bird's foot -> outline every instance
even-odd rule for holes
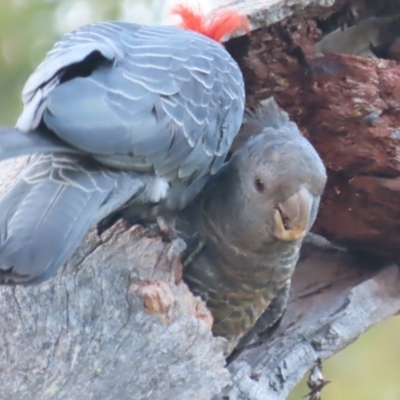
[[[159,227],[160,233],[160,235],[165,242],[172,242],[175,238],[176,240],[177,236],[174,227],[175,229],[175,224],[173,220],[167,220],[165,217],[159,216],[157,218],[157,223]]]
[[[155,223],[147,226],[146,231],[146,237],[155,237],[160,236],[164,242],[171,242],[178,237],[177,236],[175,230],[175,225],[173,220],[169,220],[162,216],[158,216]]]

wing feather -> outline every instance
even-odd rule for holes
[[[220,159],[222,153],[226,154],[241,124],[244,106],[244,88],[242,75],[236,63],[221,45],[197,33],[170,26],[142,26],[134,24],[114,22],[104,22],[85,26],[64,36],[53,48],[27,81],[23,91],[24,110],[17,124],[18,128],[25,131],[35,129],[41,119],[61,139],[72,146],[95,156],[100,162],[110,165],[139,171],[150,168],[159,173],[184,178],[194,173],[200,176],[216,172],[216,158]],[[94,65],[90,56],[94,53],[100,54]],[[159,156],[162,150],[167,151],[167,157]],[[185,160],[190,160],[195,167],[190,168]]]

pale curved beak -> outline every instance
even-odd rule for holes
[[[312,206],[313,198],[310,192],[307,189],[303,188],[283,202],[278,204],[274,212],[274,235],[279,239],[286,241],[298,240],[302,238],[306,235],[310,220],[310,215]]]

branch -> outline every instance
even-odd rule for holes
[[[211,329],[212,317],[202,302],[195,299],[183,283],[179,282],[180,272],[179,256],[184,246],[182,241],[176,240],[169,244],[163,244],[160,238],[146,238],[142,228],[136,226],[127,230],[121,222],[99,237],[92,231],[83,244],[59,274],[53,279],[39,286],[27,287],[1,287],[0,345],[2,349],[0,398],[19,399],[29,394],[29,399],[81,399],[83,392],[86,399],[124,399],[128,398],[147,399],[210,398],[229,382],[228,372],[224,369],[223,340],[212,338]]]
[[[372,262],[349,255],[343,250],[333,247],[317,235],[310,235],[302,250],[302,256],[294,274],[290,302],[281,325],[270,342],[246,351],[230,368],[233,377],[234,387],[228,390],[229,400],[238,399],[267,400],[284,400],[308,370],[314,366],[318,359],[326,359],[349,345],[373,325],[399,312],[400,308],[400,277],[399,268],[394,265],[379,267]]]
[[[364,260],[360,260],[312,236],[304,247],[301,260],[293,280],[291,300],[282,325],[270,342],[258,348],[248,350],[226,370],[224,366],[225,340],[211,336],[212,317],[200,300],[195,299],[181,280],[180,255],[185,246],[180,239],[166,244],[159,238],[148,238],[143,228],[135,226],[130,229],[120,222],[99,238],[93,229],[67,264],[56,277],[39,286],[27,287],[1,287],[0,345],[2,349],[0,398],[19,399],[29,393],[31,399],[80,399],[83,392],[88,399],[140,398],[173,399],[260,399],[283,400],[319,356],[323,360],[346,346],[372,325],[400,310],[400,286],[398,269],[393,266],[379,268]]]
[[[24,287],[0,287],[0,346],[2,353],[0,364],[0,398],[18,400],[27,396],[32,400],[63,399],[93,399],[171,399],[188,398],[209,399],[230,382],[223,354],[225,340],[213,338],[211,333],[212,317],[203,302],[193,296],[181,279],[180,255],[186,245],[180,239],[167,244],[159,238],[147,238],[144,229],[138,226],[129,229],[121,222],[98,238],[94,228],[63,269],[52,279],[38,286]],[[0,171],[0,195],[6,192],[17,178],[26,162],[25,157],[2,163]]]
[[[27,161],[27,157],[19,157],[21,158],[12,159],[2,162],[1,161],[0,176],[0,196],[3,196],[12,186],[19,176]]]
[[[282,0],[229,0],[225,2],[225,6],[235,8],[250,18],[251,26],[251,30],[255,30],[261,28],[266,28],[284,20],[285,19],[294,15],[299,16],[305,16],[310,17],[316,15],[323,17],[331,14],[348,2],[345,0],[298,0],[294,2],[290,2]]]

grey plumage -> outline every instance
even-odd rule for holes
[[[84,153],[77,149],[67,145],[48,131],[42,129],[31,132],[29,134],[25,134],[15,128],[8,127],[6,128],[0,128],[0,161],[19,156],[58,151],[61,152],[75,154],[80,154]]]
[[[220,44],[197,33],[170,26],[143,26],[134,24],[104,22],[83,27],[64,37],[48,54],[43,62],[27,81],[23,91],[24,110],[15,126],[22,131],[34,131],[42,118],[46,126],[64,141],[77,148],[93,154],[96,159],[109,166],[137,170],[154,171],[158,175],[186,179],[216,171],[222,162],[242,121],[244,104],[244,87],[242,75],[236,63]],[[193,161],[197,164],[193,171]]]
[[[219,170],[242,121],[244,106],[244,87],[242,75],[237,65],[222,45],[198,33],[171,26],[147,26],[118,22],[102,22],[82,27],[64,36],[52,49],[26,82],[22,95],[24,108],[14,128],[0,128],[0,160],[25,154],[33,155],[19,182],[0,202],[0,283],[30,283],[39,282],[52,276],[77,246],[89,228],[128,202],[131,215],[137,218],[150,218],[159,214],[175,212],[190,202],[202,188],[209,177]]]
[[[262,333],[279,321],[286,307],[291,277],[298,259],[302,241],[316,219],[320,199],[326,180],[326,171],[319,156],[307,139],[303,137],[295,123],[290,121],[287,114],[279,109],[273,98],[263,102],[256,112],[247,114],[243,129],[251,129],[259,134],[249,140],[207,184],[203,192],[179,214],[176,227],[177,231],[189,244],[184,261],[183,277],[192,291],[204,299],[214,316],[213,334],[229,339],[229,352],[236,348],[230,360],[258,333]]]

